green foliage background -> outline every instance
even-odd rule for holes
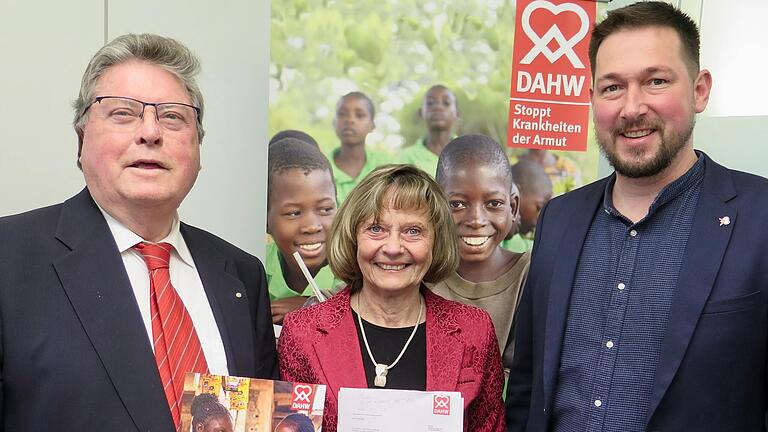
[[[412,143],[424,133],[424,126],[417,113],[423,94],[431,86],[438,83],[448,86],[456,95],[462,117],[456,133],[479,133],[491,136],[502,144],[506,142],[515,11],[515,0],[272,0],[269,130],[271,135],[283,129],[300,129],[315,137],[326,152],[339,144],[332,126],[336,102],[341,95],[355,89],[370,95],[376,105],[376,130],[368,137],[367,146],[392,152]],[[591,136],[587,152],[563,152],[580,166],[585,184],[597,177],[598,151]],[[509,149],[512,158],[523,150]]]

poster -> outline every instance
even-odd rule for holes
[[[208,430],[219,430],[229,432],[264,431],[285,430],[279,426],[293,425],[320,430],[325,400],[325,385],[308,384],[229,376],[189,373],[185,376],[185,384],[182,399],[181,431]]]

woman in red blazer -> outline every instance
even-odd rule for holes
[[[436,283],[451,274],[458,264],[457,238],[448,205],[438,185],[423,171],[409,165],[387,165],[372,172],[351,192],[337,214],[330,235],[327,254],[333,272],[348,284],[347,288],[326,302],[292,312],[286,316],[278,347],[283,380],[328,385],[322,431],[336,432],[337,423],[338,393],[340,388],[390,388],[435,391],[460,391],[464,400],[464,431],[504,431],[502,392],[503,378],[498,346],[490,316],[481,309],[443,299],[424,288],[423,282]]]

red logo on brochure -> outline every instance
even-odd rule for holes
[[[304,384],[295,384],[293,385],[291,410],[300,411],[311,411],[314,397],[314,390],[313,386]]]
[[[433,395],[433,414],[438,415],[450,415],[450,397],[446,395]]]

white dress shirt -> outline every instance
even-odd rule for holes
[[[185,306],[192,320],[203,350],[210,373],[224,375],[228,375],[228,370],[224,346],[201,280],[190,252],[180,232],[180,221],[175,216],[170,233],[161,241],[173,246],[170,257],[169,268],[171,282]],[[150,307],[150,280],[148,268],[141,254],[131,247],[145,240],[130,230],[99,207],[106,220],[120,253],[142,316],[150,345],[153,343]]]

